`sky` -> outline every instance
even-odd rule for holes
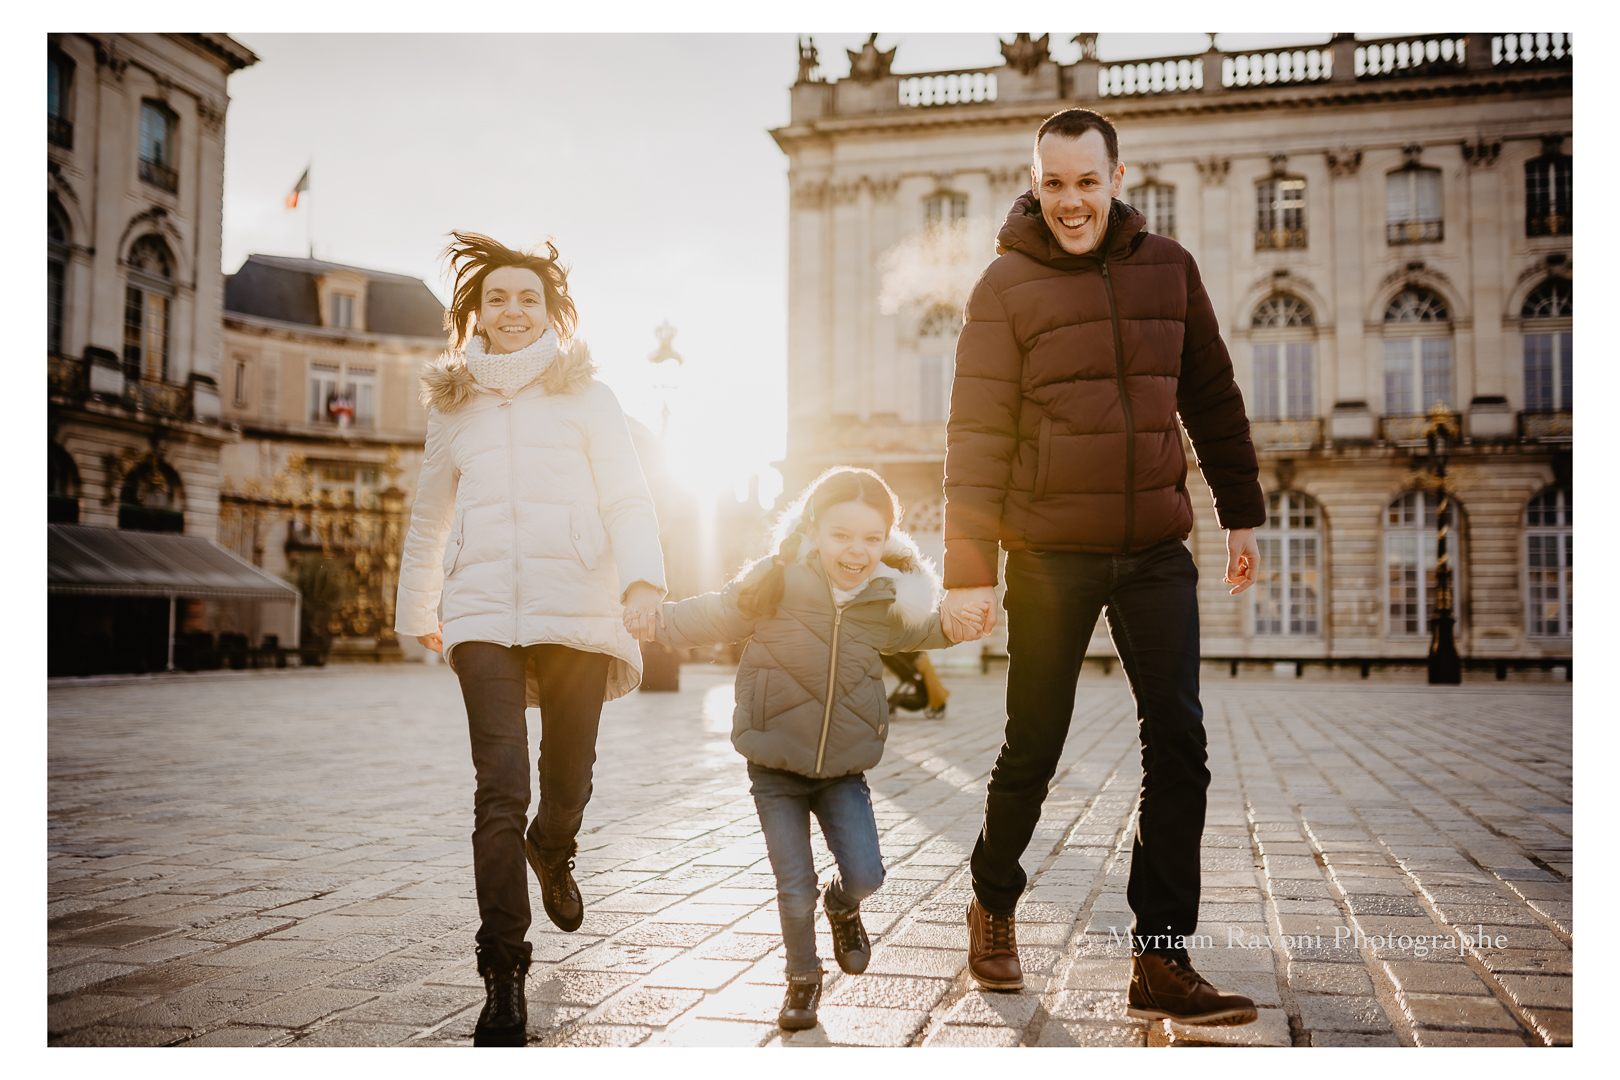
[[[234,273],[251,252],[316,258],[421,277],[443,301],[448,295],[440,256],[450,229],[481,231],[518,248],[552,237],[568,266],[583,335],[626,412],[658,432],[665,403],[670,407],[667,450],[672,468],[698,491],[741,490],[755,473],[767,502],[780,488],[772,466],[785,452],[787,161],[768,133],[788,120],[788,89],[797,71],[793,34],[232,34],[261,59],[229,80],[222,269]],[[879,48],[897,47],[896,72],[982,67],[1001,63],[997,34],[879,34]],[[1103,60],[1201,52],[1206,34],[1104,34],[1098,40]],[[825,78],[843,78],[866,34],[814,34]],[[1327,34],[1222,35],[1223,49],[1326,41]],[[651,365],[656,328],[668,321],[683,365]],[[1070,33],[1051,33],[1053,56],[1066,63],[1078,54]],[[307,165],[311,187],[292,211],[283,202]]]

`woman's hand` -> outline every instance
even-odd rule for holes
[[[438,631],[424,635],[420,635],[416,639],[420,644],[432,651],[439,653],[443,653],[442,622]]]
[[[648,642],[656,640],[658,628],[663,627],[662,596],[660,590],[643,580],[632,584],[626,592],[624,600],[624,624],[628,632],[639,641]]]

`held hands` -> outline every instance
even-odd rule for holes
[[[657,588],[644,581],[637,581],[627,589],[624,599],[624,624],[628,632],[639,641],[648,642],[655,641],[658,628],[664,626],[662,607],[662,594]]]
[[[1228,564],[1223,582],[1234,586],[1230,591],[1230,595],[1236,595],[1244,591],[1256,582],[1258,575],[1259,552],[1253,529],[1229,529],[1227,536]]]
[[[434,652],[443,653],[442,623],[439,623],[439,630],[425,635],[420,635],[415,639],[423,646]]]
[[[948,638],[956,642],[977,640],[993,632],[996,622],[996,599],[994,586],[952,589],[947,591],[941,611],[942,630]]]

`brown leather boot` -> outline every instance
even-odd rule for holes
[[[1134,956],[1128,995],[1128,1015],[1134,1018],[1151,1020],[1168,1019],[1184,1024],[1225,1026],[1247,1024],[1258,1019],[1254,1002],[1246,996],[1219,991],[1195,970],[1189,962],[1152,953]]]
[[[565,932],[573,932],[582,924],[584,910],[582,898],[571,872],[574,867],[573,856],[577,848],[573,843],[564,851],[548,856],[539,849],[534,840],[534,830],[532,826],[525,836],[526,857],[540,884],[544,908],[552,922]]]
[[[967,921],[970,932],[969,957],[969,972],[981,987],[993,990],[1022,990],[1023,982],[1015,935],[1015,921],[1012,915],[1000,916],[987,912],[975,898],[967,908]]]

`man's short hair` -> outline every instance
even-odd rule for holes
[[[1039,165],[1039,144],[1042,137],[1050,133],[1077,140],[1089,130],[1096,130],[1102,134],[1112,167],[1117,166],[1119,161],[1117,133],[1111,121],[1106,117],[1091,110],[1080,108],[1071,108],[1059,112],[1047,118],[1039,128],[1035,139],[1034,158]]]

